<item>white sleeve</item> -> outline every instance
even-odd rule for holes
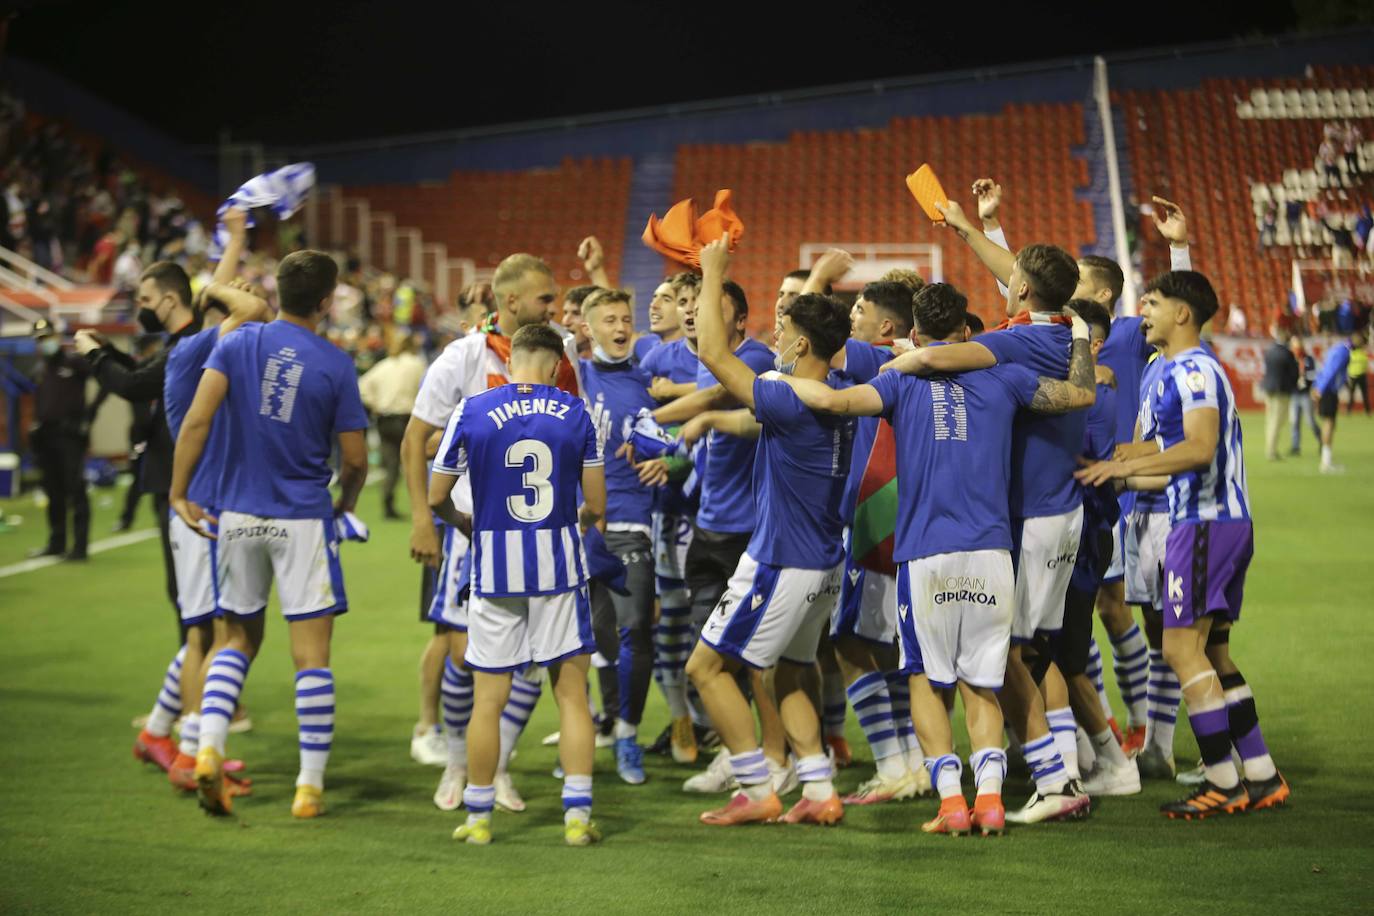
[[[1216,370],[1189,359],[1177,364],[1172,368],[1172,378],[1180,399],[1182,412],[1186,414],[1192,410],[1202,408],[1218,409],[1218,383]]]
[[[998,229],[991,231],[984,230],[984,236],[1003,249],[1009,251],[1011,250],[1007,241],[1004,231],[999,224]],[[1009,289],[1000,279],[996,281],[1000,293],[1004,297],[1008,294]]]
[[[1189,246],[1185,244],[1183,247],[1177,247],[1171,244],[1169,247],[1170,255],[1170,270],[1177,271],[1192,270],[1192,265]]]
[[[473,355],[473,346],[467,342],[470,338],[461,338],[444,349],[424,374],[412,411],[412,415],[433,427],[442,428],[447,424],[461,398],[470,393],[465,388]]]
[[[459,431],[465,400],[460,402],[447,422],[442,439],[432,465],[433,472],[457,477],[463,477],[467,471],[467,458],[466,451],[459,436]]]

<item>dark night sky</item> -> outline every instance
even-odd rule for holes
[[[1052,58],[1292,31],[1299,23],[1290,2],[1251,2],[1238,20],[1235,5],[1169,1],[1144,3],[1036,2],[1006,10],[950,2],[937,14],[920,14],[934,3],[848,0],[816,10],[816,4],[682,3],[570,0],[560,3],[423,4],[369,2],[304,4],[193,0],[176,4],[26,2],[10,21],[7,52],[43,64],[185,141],[208,145],[227,127],[237,138],[279,143],[309,143],[431,131]]]

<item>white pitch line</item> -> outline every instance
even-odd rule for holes
[[[158,537],[158,529],[152,528],[123,534],[91,543],[87,553],[96,554],[138,543]],[[0,579],[41,569],[64,562],[60,557],[47,556],[27,560],[10,566],[0,567]]]

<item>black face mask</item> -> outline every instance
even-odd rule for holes
[[[164,326],[154,310],[150,308],[144,307],[138,310],[136,318],[142,329],[147,333],[151,334],[162,333],[164,330]]]

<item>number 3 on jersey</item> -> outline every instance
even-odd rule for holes
[[[531,439],[523,439],[510,446],[506,453],[505,463],[508,468],[525,468],[528,462],[533,465],[522,474],[522,486],[525,492],[507,498],[507,507],[510,515],[518,521],[526,523],[538,523],[547,518],[553,509],[554,497],[550,479],[553,469],[553,456],[548,446],[542,441]]]

